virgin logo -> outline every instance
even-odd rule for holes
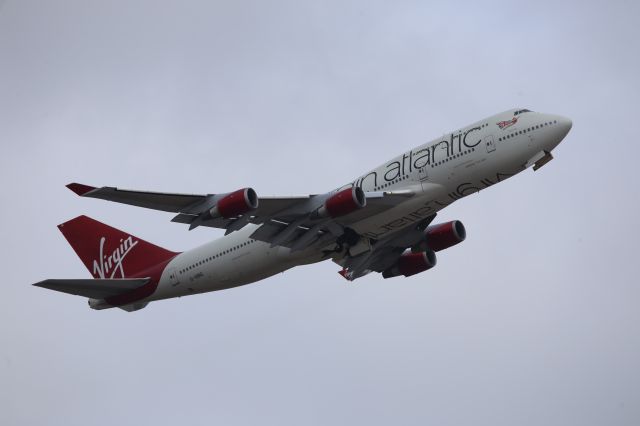
[[[121,278],[125,278],[125,274],[123,266],[123,262],[127,254],[139,243],[130,236],[125,239],[120,241],[120,245],[108,256],[104,253],[104,247],[106,240],[105,236],[100,239],[99,258],[93,261],[93,275],[101,278],[114,278],[118,271]]]
[[[515,117],[513,117],[512,120],[506,121],[502,121],[497,123],[497,124],[501,130],[502,128],[503,130],[517,123],[518,119]]]

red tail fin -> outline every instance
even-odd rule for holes
[[[92,219],[86,216],[80,216],[58,226],[60,230],[81,260],[95,278],[135,278],[152,267],[168,260],[178,254],[154,245],[129,234]]]

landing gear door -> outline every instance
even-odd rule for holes
[[[488,153],[494,152],[496,149],[496,147],[493,135],[489,135],[485,137],[484,140],[486,147]]]

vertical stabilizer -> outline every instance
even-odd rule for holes
[[[178,254],[147,242],[139,238],[90,218],[86,216],[80,216],[57,226],[94,278],[129,278],[140,277],[151,268],[169,260]]]

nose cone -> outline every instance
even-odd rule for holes
[[[561,134],[561,139],[565,137],[571,129],[572,127],[572,120],[566,117],[560,116],[558,116],[558,127]]]
[[[550,132],[541,141],[543,144],[545,150],[550,151],[562,142],[572,127],[572,120],[566,117],[558,115],[547,115],[546,118],[551,125],[549,129]]]

